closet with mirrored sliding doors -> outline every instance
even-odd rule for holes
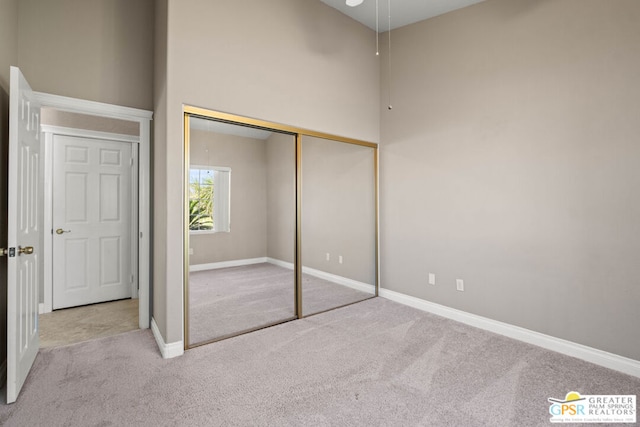
[[[377,188],[378,153],[376,144],[195,107],[184,107],[184,155],[185,159],[184,216],[184,278],[185,348],[190,348],[345,306],[377,296],[378,285]]]

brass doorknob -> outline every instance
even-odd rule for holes
[[[33,254],[34,250],[35,249],[31,246],[26,246],[28,247],[19,247],[18,252],[19,254],[23,254],[28,255]]]
[[[71,230],[64,230],[60,228],[58,228],[57,230],[56,228],[56,232],[59,236],[60,235],[66,232],[67,233],[71,232]]]

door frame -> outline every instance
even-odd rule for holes
[[[60,96],[38,92],[33,92],[42,107],[49,107],[64,111],[95,116],[132,121],[139,124],[139,136],[132,136],[85,130],[42,125],[42,130],[45,135],[45,179],[52,177],[52,143],[54,134],[72,136],[107,139],[133,143],[138,145],[137,155],[138,163],[137,174],[132,174],[133,185],[137,185],[137,222],[133,220],[137,229],[138,239],[132,239],[138,250],[133,250],[133,257],[137,259],[137,275],[139,306],[139,328],[145,329],[150,327],[150,237],[150,194],[151,185],[150,164],[150,122],[153,116],[152,111]],[[50,312],[52,308],[52,240],[45,238],[44,256],[45,260],[45,280],[44,284],[45,300],[42,312]],[[45,223],[43,229],[45,236],[52,228],[52,191],[49,186],[45,191]]]
[[[53,144],[56,136],[74,137],[112,142],[129,143],[132,147],[131,153],[133,161],[131,179],[131,198],[130,202],[131,226],[130,232],[132,249],[131,254],[131,273],[134,277],[131,286],[131,298],[139,299],[138,278],[139,274],[138,257],[138,239],[134,238],[139,234],[138,201],[139,137],[135,136],[56,126],[52,125],[41,125],[41,131],[44,136],[44,150],[43,154],[45,186],[44,191],[44,223],[43,228],[45,235],[43,248],[44,264],[44,302],[40,306],[40,314],[52,312],[53,292],[53,206],[54,196],[53,185],[54,167]],[[51,230],[51,234],[47,234],[47,230]]]

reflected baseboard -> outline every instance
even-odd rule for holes
[[[203,264],[195,264],[189,266],[189,271],[192,272],[202,271],[225,268],[232,267],[243,266],[264,263],[268,262],[268,257],[260,257],[262,258],[243,259]]]
[[[225,268],[251,265],[253,264],[268,263],[288,269],[293,270],[295,264],[270,257],[260,257],[262,258],[243,259],[219,262],[203,264],[198,264],[190,265],[189,271],[194,272],[211,270]],[[356,290],[371,294],[375,294],[375,286],[373,285],[351,279],[341,276],[319,270],[303,266],[302,273]]]
[[[375,286],[341,276],[304,266],[301,271],[305,274],[315,277],[359,291],[371,294],[375,294]],[[288,262],[268,257],[267,256],[266,262],[288,269],[293,270],[295,264]]]
[[[292,263],[277,259],[273,258],[267,257],[265,262],[291,270],[295,269],[294,268],[294,264]]]

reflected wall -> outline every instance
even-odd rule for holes
[[[188,346],[213,341],[295,318],[295,286],[293,269],[295,228],[295,136],[191,117],[190,121],[188,218],[189,226],[189,250],[188,307]],[[289,268],[270,262],[270,258],[291,263]]]
[[[366,299],[375,295],[376,283],[376,219],[375,150],[369,147],[303,135],[301,144],[302,162],[302,275],[303,316],[310,315]]]

